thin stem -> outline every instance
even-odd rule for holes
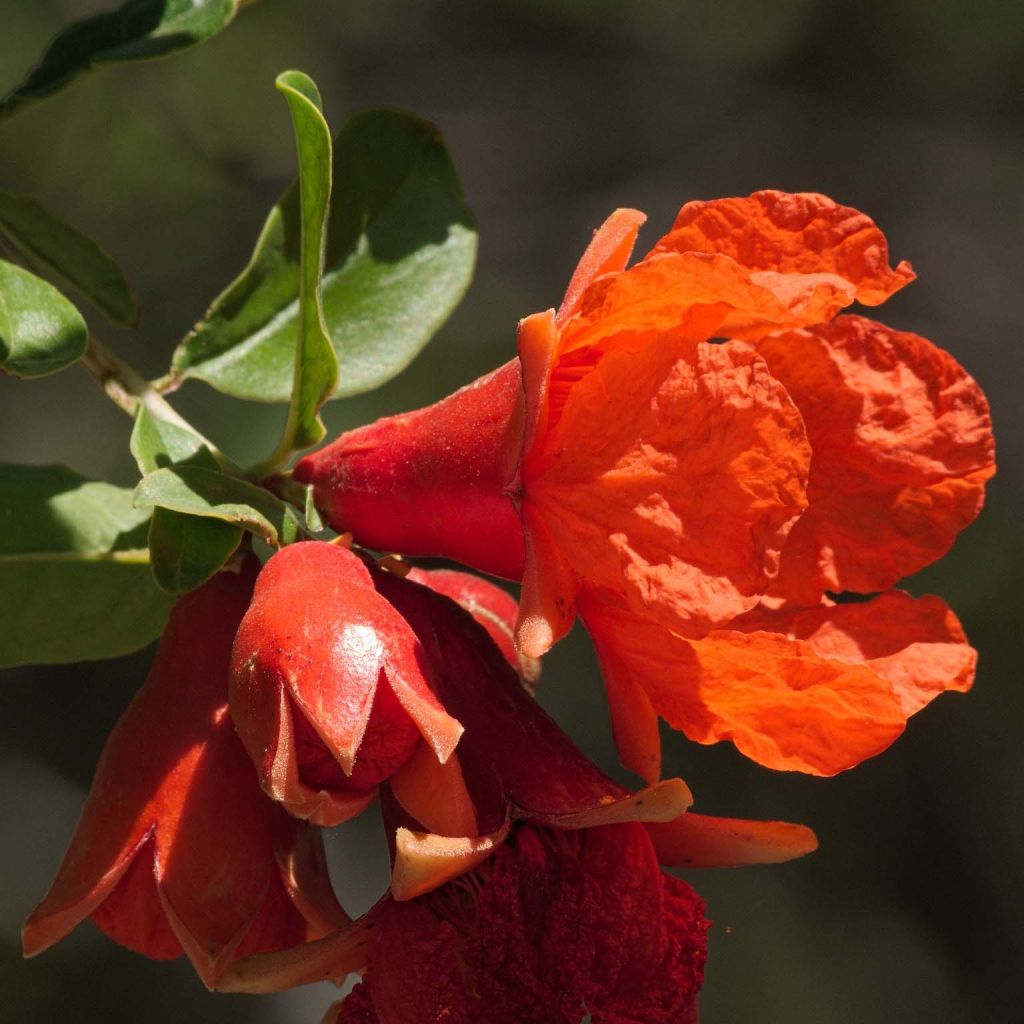
[[[134,367],[122,360],[90,331],[86,351],[80,360],[81,364],[93,378],[111,401],[134,419],[137,415],[140,407],[144,406],[158,418],[176,425],[197,435],[209,449],[218,462],[227,467],[231,467],[231,463],[214,444],[204,437],[173,408],[154,387],[149,384]]]

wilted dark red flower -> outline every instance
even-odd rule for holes
[[[659,774],[658,716],[702,743],[732,738],[745,753],[769,766],[831,775],[883,749],[902,731],[908,715],[941,691],[970,686],[972,658],[952,613],[904,608],[906,633],[886,630],[883,605],[861,613],[857,643],[831,646],[801,641],[767,613],[786,604],[786,615],[817,608],[825,589],[880,590],[942,554],[981,506],[984,483],[993,472],[991,430],[983,394],[960,366],[925,340],[857,317],[833,317],[853,301],[876,305],[914,278],[908,264],[890,268],[884,236],[868,217],[823,196],[764,191],[745,198],[687,204],[646,258],[626,267],[643,215],[624,209],[612,214],[583,256],[560,308],[526,318],[519,328],[519,359],[432,407],[355,430],[298,463],[296,477],[312,484],[333,522],[371,545],[412,554],[442,554],[524,582],[516,641],[521,654],[538,657],[581,615],[599,648],[623,759],[648,779]],[[919,679],[920,651],[962,647]],[[866,650],[878,647],[902,664],[899,687]],[[428,531],[386,512],[411,501],[430,524]],[[876,624],[885,641],[869,640]]]
[[[684,1024],[695,1021],[706,953],[704,905],[689,886],[660,870],[647,832],[634,823],[567,832],[521,824],[487,864],[422,898],[406,903],[385,900],[369,914],[375,929],[366,950],[367,974],[351,995],[324,1018],[331,1024],[557,1024],[577,1024],[587,1013],[594,1024]]]
[[[461,726],[441,707],[428,682],[418,640],[399,614],[376,592],[364,562],[343,547],[323,542],[303,542],[286,547],[271,558],[259,575],[250,607],[243,618],[234,643],[231,670],[231,714],[239,734],[257,768],[263,789],[295,815],[322,825],[336,825],[361,811],[373,798],[378,784],[395,773],[413,754],[423,736],[432,758],[441,763],[448,760],[462,732]]]
[[[52,888],[24,925],[23,939],[26,956],[35,955],[65,936],[88,915],[115,941],[157,960],[187,954],[204,982],[212,988],[233,958],[289,946],[323,935],[348,920],[332,894],[317,832],[290,817],[264,796],[227,711],[228,672],[232,640],[249,601],[259,563],[248,557],[237,572],[223,572],[176,603],[147,680],[115,728],[104,749],[83,814]]]

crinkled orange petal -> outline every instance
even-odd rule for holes
[[[814,609],[755,609],[733,624],[744,630],[772,630],[809,645],[818,658],[848,664],[863,664],[888,682],[904,716],[909,717],[945,691],[967,691],[973,682],[977,656],[967,641],[958,619],[942,599],[932,595],[917,598],[895,589],[863,602],[824,606]]]
[[[644,690],[660,716],[695,742],[710,743],[730,739],[744,755],[769,767],[830,775],[884,749],[902,731],[904,718],[889,687],[866,667],[824,663],[808,646],[774,633],[747,634],[721,629],[698,641],[689,641],[647,619],[604,605],[587,618],[605,671],[623,676]]]
[[[937,598],[917,599],[895,593],[862,604],[828,607],[812,611],[775,612],[758,609],[735,620],[733,628],[715,630],[702,639],[689,640],[631,613],[608,606],[588,607],[588,622],[606,672],[622,675],[646,692],[652,705],[667,722],[701,744],[730,739],[744,755],[769,767],[830,776],[884,750],[902,733],[908,717],[943,690],[969,687],[975,658],[951,612]]]
[[[227,711],[227,677],[232,637],[248,604],[257,565],[247,560],[239,573],[224,572],[177,602],[146,682],[115,728],[101,757],[83,815],[51,890],[25,924],[24,949],[31,956],[60,939],[112,894],[126,914],[143,906],[116,883],[126,880],[134,857],[136,877],[146,886],[154,883],[158,903],[146,896],[147,911],[162,914],[204,981],[210,986],[231,957],[248,945],[282,945],[315,931],[297,911],[280,866],[306,826],[295,823],[263,795]],[[115,936],[148,955],[147,923],[135,915],[136,926],[119,917]],[[344,916],[336,905],[321,907],[323,917],[339,920]],[[308,897],[334,901],[322,888]],[[163,939],[152,952],[170,955]],[[98,915],[102,926],[113,908]],[[268,899],[277,908],[267,917]]]
[[[782,275],[764,271],[752,271],[727,256],[694,252],[657,252],[623,273],[599,278],[585,291],[578,313],[564,323],[557,342],[557,360],[553,365],[553,395],[561,361],[573,353],[594,349],[604,352],[626,347],[639,348],[661,335],[670,335],[678,344],[706,340],[713,336],[756,337],[773,331],[827,320],[855,299],[852,285],[833,274]]]
[[[810,457],[799,412],[756,354],[747,346],[699,344],[685,357],[669,338],[634,352],[612,352],[574,388],[545,454],[543,469],[529,470],[522,506],[529,547],[544,529],[562,560],[571,567],[581,592],[615,594],[637,612],[689,633],[726,622],[755,603],[776,571],[780,549],[790,526],[805,506],[804,488]],[[546,598],[547,607],[570,608],[573,594],[562,591]],[[530,613],[530,594],[525,582],[521,616]],[[551,571],[548,557],[537,572],[538,579]]]
[[[646,215],[634,209],[621,208],[614,211],[598,229],[577,265],[557,314],[558,321],[563,322],[577,311],[584,292],[595,278],[605,273],[621,271],[625,268],[631,254],[640,228],[646,220]]]
[[[745,197],[690,202],[682,207],[670,232],[660,239],[652,252],[696,252],[725,254],[749,269],[788,274],[835,274],[855,287],[857,301],[867,305],[878,305],[915,278],[911,267],[905,260],[892,269],[888,262],[888,247],[884,235],[868,216],[818,193],[790,193],[765,189]]]
[[[985,483],[994,473],[994,450],[988,405],[980,388],[952,357],[922,337],[857,316],[842,316],[827,325],[779,335],[758,341],[758,350],[801,410],[814,453],[808,490],[810,506],[789,534],[776,591],[799,604],[815,605],[824,590],[871,592],[885,589],[945,554],[959,531],[974,519],[983,504]]]
[[[778,821],[758,821],[712,817],[687,812],[671,822],[646,825],[660,864],[672,867],[722,867],[785,862],[817,850],[818,842],[812,830],[805,826]]]

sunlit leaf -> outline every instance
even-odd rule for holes
[[[65,28],[50,42],[39,61],[22,82],[0,101],[0,116],[12,112],[27,103],[51,95],[91,68],[107,63],[162,57],[203,42],[217,34],[232,21],[239,7],[239,0],[129,0],[115,10],[98,14],[73,23]]]
[[[153,583],[145,547],[148,514],[133,507],[131,491],[88,480],[61,465],[44,467],[1,465],[0,476],[0,665],[67,662],[114,657],[142,648],[160,634],[173,600]]]
[[[136,488],[134,502],[138,508],[162,508],[230,523],[261,537],[274,546],[291,543],[300,536],[302,528],[298,515],[291,507],[262,488],[237,478],[196,465],[160,469],[146,476]]]
[[[110,256],[92,240],[48,211],[30,197],[0,190],[0,235],[18,250],[25,262],[38,273],[55,278],[60,285],[75,287],[115,323],[130,326],[138,320],[138,303],[123,273]]]
[[[294,360],[293,387],[288,418],[280,451],[285,457],[292,451],[313,446],[323,437],[325,430],[318,414],[320,408],[338,385],[338,363],[324,324],[321,296],[321,276],[323,271],[327,216],[331,190],[332,146],[329,128],[323,116],[320,95],[313,81],[300,72],[290,71],[278,76],[277,87],[284,95],[291,111],[299,159],[300,233],[299,309]]]
[[[354,116],[334,140],[334,172],[322,293],[325,322],[342,371],[335,397],[373,390],[404,369],[452,312],[471,280],[477,238],[449,156],[436,127],[400,111],[373,110]],[[247,267],[219,298],[174,354],[174,375],[198,378],[229,394],[253,400],[287,402],[291,394],[295,341],[299,314],[300,206],[297,184],[291,187],[271,212]]]
[[[0,369],[18,377],[32,378],[54,373],[77,361],[85,351],[88,335],[86,324],[77,309],[52,286],[30,272],[0,259]]]

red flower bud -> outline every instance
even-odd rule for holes
[[[233,649],[231,673],[231,706],[236,728],[257,769],[263,789],[294,815],[322,825],[335,825],[358,813],[372,800],[377,784],[388,778],[410,758],[422,735],[437,761],[447,761],[461,734],[461,726],[444,711],[429,686],[418,640],[400,616],[374,589],[367,569],[355,555],[341,547],[320,541],[289,545],[270,559],[259,576],[250,606],[238,630]]]
[[[499,576],[518,579],[522,573],[524,553],[521,524],[507,488],[517,469],[520,445],[522,388],[518,362],[513,361],[428,409],[383,419],[347,434],[325,449],[302,458],[295,467],[295,479],[314,484],[318,505],[332,525],[352,523],[361,544],[381,550],[397,550],[410,555],[442,554]]]
[[[252,558],[237,573],[223,572],[176,604],[146,682],[113,731],[103,751],[83,814],[51,890],[26,923],[23,934],[25,954],[31,957],[61,939],[88,915],[114,940],[154,959],[169,959],[187,953],[206,985],[212,987],[233,959],[264,950],[278,949],[321,935],[347,920],[331,893],[318,836],[311,828],[290,818],[263,795],[227,711],[229,657],[233,636],[248,604],[258,565]]]

